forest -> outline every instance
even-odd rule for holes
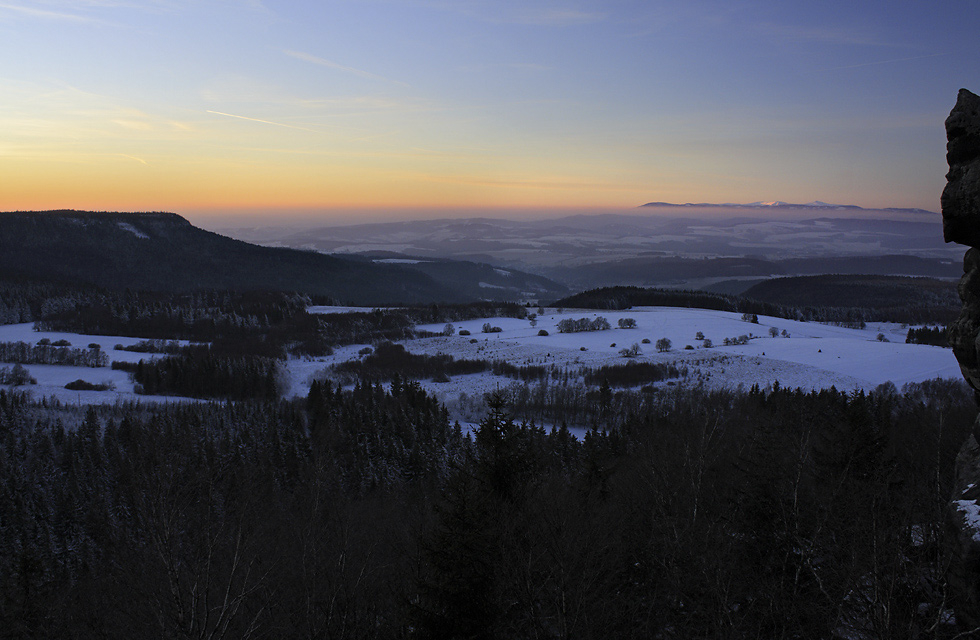
[[[663,388],[653,393],[603,389],[591,399],[595,423],[582,438],[513,418],[506,397],[490,394],[487,417],[470,433],[450,423],[446,409],[413,382],[397,378],[389,385],[363,383],[347,390],[315,382],[304,400],[74,408],[0,389],[0,625],[5,637],[587,638],[829,638],[953,637],[944,589],[944,513],[955,455],[972,422],[973,398],[962,383],[941,381],[864,393],[755,388],[742,392]]]
[[[914,324],[952,322],[958,315],[961,306],[953,283],[925,278],[840,275],[771,278],[752,287],[739,296],[714,292],[620,286],[599,288],[579,293],[555,302],[554,306],[563,307],[620,310],[638,306],[690,307],[771,316],[795,320],[836,323],[846,326],[856,326],[875,321]]]
[[[308,308],[330,300],[297,294],[218,291],[179,293],[113,290],[10,279],[0,284],[2,321],[33,322],[43,329],[144,338],[129,350],[148,354],[142,362],[112,364],[131,373],[140,393],[200,398],[203,402],[71,406],[0,387],[0,636],[14,638],[666,638],[957,638],[946,590],[946,512],[956,453],[970,429],[976,405],[964,383],[938,380],[897,389],[888,383],[870,393],[766,388],[710,391],[676,364],[632,361],[574,368],[414,354],[395,341],[425,335],[414,326],[494,317],[534,318],[528,307],[511,303],[434,304],[319,316]],[[611,309],[643,304],[716,307],[747,314],[805,314],[803,310],[712,294],[624,288],[592,292],[567,303]],[[439,379],[486,370],[508,381],[493,393],[469,399],[485,417],[476,426],[452,423],[448,409],[414,380]],[[314,380],[306,397],[282,400],[284,357],[315,357],[349,343],[373,345],[349,362]],[[10,362],[106,365],[110,354],[69,343],[0,344]],[[811,316],[860,323],[864,311],[826,309]],[[20,365],[0,370],[0,384],[29,383],[29,374]],[[938,341],[939,328],[909,332],[912,341]]]

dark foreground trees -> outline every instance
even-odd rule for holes
[[[515,423],[499,400],[491,400],[489,416],[468,437],[448,421],[445,410],[414,383],[396,379],[389,386],[363,385],[344,391],[317,382],[304,403],[248,402],[157,407],[121,406],[84,410],[30,402],[21,395],[0,390],[0,628],[4,637],[593,638],[830,638],[952,637],[957,632],[944,623],[942,518],[955,453],[971,422],[972,399],[959,384],[934,382],[899,393],[885,387],[873,394],[755,389],[741,393],[672,390],[638,395],[628,414],[614,414],[578,440],[565,430]]]

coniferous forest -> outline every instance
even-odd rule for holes
[[[333,315],[311,315],[307,306],[329,300],[279,293],[202,291],[194,293],[123,291],[13,280],[0,287],[0,304],[7,322],[33,321],[41,329],[150,338],[127,349],[148,354],[142,362],[111,362],[129,371],[139,393],[203,399],[170,404],[67,405],[0,387],[0,638],[833,638],[955,638],[947,597],[944,513],[951,490],[954,458],[972,423],[974,400],[962,382],[940,381],[854,393],[782,389],[712,390],[687,382],[685,366],[631,361],[568,371],[541,364],[414,354],[393,341],[424,335],[414,325],[500,317],[529,318],[527,307],[506,303],[419,306]],[[509,379],[508,386],[477,400],[487,415],[478,425],[461,426],[415,379],[435,379],[486,370]],[[312,383],[307,396],[283,401],[283,359],[318,357],[344,345],[366,343],[373,347]],[[11,362],[105,366],[112,354],[66,343],[2,344]],[[701,304],[687,294],[628,290],[596,293],[596,308],[649,304]],[[30,374],[17,364],[1,384],[23,384]],[[824,320],[856,323],[861,317],[833,311]],[[934,332],[917,331],[909,339],[935,340]]]
[[[619,390],[592,413],[603,418],[579,440],[563,428],[549,430],[513,420],[502,398],[489,396],[487,416],[472,433],[464,433],[417,383],[396,377],[387,386],[360,384],[346,391],[318,381],[303,400],[82,408],[28,400],[16,392],[0,391],[0,624],[4,637],[122,638],[143,637],[453,638],[945,637],[943,517],[956,452],[971,421],[973,399],[959,383],[939,382],[854,394],[777,389],[732,392],[666,389],[653,394]]]

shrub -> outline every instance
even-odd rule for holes
[[[696,340],[698,340],[700,341],[705,339],[703,332],[699,331],[696,334]]]
[[[638,343],[634,343],[631,347],[620,350],[620,353],[623,357],[632,358],[642,354],[642,351]]]
[[[502,332],[502,327],[493,326],[488,322],[483,324],[482,331],[484,333],[495,333]]]
[[[51,343],[51,346],[60,347],[70,347],[71,343],[67,340],[65,339],[61,339]]]
[[[710,338],[705,338],[703,341],[703,347],[706,348],[711,348],[713,347],[713,343]]]
[[[664,337],[657,341],[655,345],[658,352],[667,352],[671,350],[672,346],[671,342],[668,338]]]
[[[629,329],[636,328],[637,324],[635,318],[620,318],[618,321],[619,328],[624,329]]]
[[[694,350],[694,347],[691,345],[689,344],[684,347],[685,350]]]
[[[464,329],[459,330],[459,331],[458,335],[463,336],[467,336],[471,335],[471,331]]]
[[[642,344],[650,344],[651,342],[652,341],[648,338],[643,338],[641,341]]]
[[[64,388],[70,390],[74,390],[78,391],[82,390],[91,391],[106,391],[115,389],[115,385],[111,382],[99,383],[92,383],[79,379],[75,380],[75,381],[67,383]]]
[[[543,329],[542,329],[540,330],[539,330],[537,335],[540,336],[545,337],[549,335],[549,333],[547,330]]]

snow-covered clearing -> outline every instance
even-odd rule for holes
[[[950,350],[931,346],[904,344],[906,329],[897,324],[877,323],[856,329],[759,316],[759,324],[747,323],[736,313],[684,308],[646,307],[623,311],[547,310],[532,327],[530,321],[511,318],[483,318],[454,323],[456,335],[413,340],[405,346],[414,353],[448,354],[456,358],[503,360],[515,365],[544,365],[574,371],[580,368],[627,363],[619,351],[638,343],[643,353],[633,360],[671,363],[687,368],[688,376],[675,384],[725,388],[779,385],[792,388],[816,389],[834,387],[845,390],[872,389],[888,380],[899,386],[935,378],[961,378],[960,370]],[[54,396],[66,402],[97,403],[125,400],[178,400],[135,395],[127,373],[104,368],[27,365],[39,384],[26,387],[36,398]],[[116,336],[97,336],[58,332],[38,332],[30,323],[0,326],[0,341],[37,343],[40,339],[67,340],[75,349],[98,343],[112,361],[136,362],[156,355],[114,350],[115,344],[133,345],[144,339]],[[482,398],[483,393],[514,384],[513,380],[486,373],[454,377],[448,382],[421,381],[423,385],[451,407],[469,398]],[[311,381],[330,365],[360,357],[359,352],[368,345],[351,345],[339,348],[332,356],[315,359],[290,359],[287,365],[291,384],[287,396],[306,395]],[[599,332],[559,333],[556,326],[563,319],[595,318],[602,316],[615,328]],[[114,383],[115,391],[68,391],[63,385],[78,379],[96,383]],[[356,307],[311,307],[313,313],[365,312],[373,309]],[[661,337],[672,341],[671,351],[659,354],[655,345]],[[724,339],[751,336],[747,344],[723,346]],[[616,328],[621,318],[634,318],[637,327],[629,329]],[[444,323],[418,326],[420,330],[442,333]],[[499,333],[481,333],[485,322],[502,329]],[[715,345],[709,349],[696,337],[699,331]],[[770,337],[771,326],[789,336]],[[890,341],[877,340],[880,333]],[[465,328],[471,335],[458,335]]]
[[[329,315],[332,314],[357,313],[369,313],[375,311],[379,307],[365,307],[314,305],[307,308],[307,312],[311,314]]]
[[[619,351],[638,343],[643,352],[635,361],[670,362],[688,369],[688,376],[675,384],[702,385],[711,388],[765,387],[778,382],[782,387],[812,389],[870,390],[890,380],[897,386],[937,378],[961,378],[961,374],[951,350],[925,345],[904,344],[907,328],[891,323],[872,323],[863,330],[759,316],[759,324],[743,321],[741,314],[700,309],[647,307],[624,311],[546,310],[533,327],[529,321],[510,318],[483,318],[454,323],[457,335],[408,341],[405,346],[413,353],[448,354],[456,358],[504,360],[514,365],[553,365],[566,370],[628,363]],[[486,392],[513,384],[513,380],[486,373],[453,377],[449,382],[422,381],[423,385],[452,408],[462,398],[480,398]],[[305,394],[311,381],[329,365],[359,357],[358,352],[367,345],[352,345],[338,349],[334,355],[314,361],[290,360],[292,394]],[[599,332],[559,333],[556,326],[562,319],[594,318],[602,316],[615,328]],[[672,341],[671,351],[659,354],[655,345],[661,337]],[[751,336],[746,345],[723,346],[724,339]],[[637,328],[617,329],[619,319],[634,318]],[[442,332],[444,323],[418,326],[420,330]],[[481,333],[485,322],[502,329],[499,333]],[[699,331],[715,345],[709,349],[696,337]],[[770,337],[770,326],[777,329],[780,337]],[[467,330],[472,335],[458,336],[459,330]],[[882,333],[888,342],[876,339]]]
[[[127,372],[106,367],[84,367],[28,364],[24,366],[37,381],[36,385],[17,387],[17,391],[25,391],[35,398],[55,398],[64,403],[81,404],[110,404],[120,401],[159,402],[178,402],[191,400],[186,398],[140,395],[133,393],[134,385]],[[109,361],[136,362],[159,357],[159,354],[131,352],[114,349],[115,345],[133,346],[147,339],[118,336],[102,336],[50,331],[34,331],[32,322],[0,326],[0,342],[25,342],[34,344],[45,338],[52,341],[67,340],[73,348],[85,349],[91,344],[97,344],[109,357]],[[79,379],[95,384],[111,383],[115,389],[104,391],[76,391],[65,389],[65,385]],[[11,367],[11,363],[0,362],[0,367]],[[180,341],[183,346],[188,341]]]

